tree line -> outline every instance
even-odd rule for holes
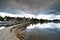
[[[24,21],[22,20],[27,21],[31,21],[32,23],[35,22],[41,22],[39,23],[47,22],[45,23],[50,22],[60,22],[60,20],[58,19],[51,20],[45,19],[41,19],[33,18],[32,16],[32,18],[20,17],[12,17],[6,16],[4,17],[0,16],[0,21],[10,21],[8,20],[12,19],[20,21]]]

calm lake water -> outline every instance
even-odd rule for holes
[[[60,23],[45,23],[41,24],[40,23],[36,24],[33,24],[32,26],[32,24],[26,28],[24,32],[25,36],[25,40],[60,40]]]

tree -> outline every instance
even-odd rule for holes
[[[3,17],[0,16],[0,21],[3,21],[4,20]]]

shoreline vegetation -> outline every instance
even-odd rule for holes
[[[4,17],[0,16],[0,27],[3,26],[7,27],[10,26],[22,23],[26,22],[37,23],[42,23],[40,24],[44,23],[48,23],[51,22],[56,23],[60,23],[60,19],[55,19],[51,20],[45,19],[39,19],[35,18],[31,17],[33,18],[20,17],[12,17],[6,16]]]
[[[0,22],[3,21],[10,21],[8,22],[15,21],[21,21],[19,22],[24,21],[22,22],[29,21],[34,21],[38,22],[36,21],[41,22],[58,22],[59,21],[60,23],[60,19],[55,19],[51,20],[47,19],[43,19],[33,18],[32,16],[32,18],[20,17],[14,17],[6,16],[4,17],[0,16]]]
[[[20,21],[26,21],[30,20],[37,21],[45,21],[49,22],[60,21],[60,19],[55,19],[51,20],[47,19],[43,19],[33,18],[32,16],[32,18],[20,17],[14,17],[6,16],[4,17],[0,16],[0,21],[13,21],[13,20],[17,21],[15,20]]]
[[[51,20],[45,19],[39,19],[35,18],[31,17],[33,18],[20,17],[13,17],[5,16],[4,19],[1,15],[0,18],[0,27],[3,26],[7,27],[10,26],[22,23],[26,22],[37,23],[42,23],[40,24],[52,22],[55,23],[60,23],[60,19],[55,19]]]

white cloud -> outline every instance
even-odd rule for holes
[[[35,19],[35,17],[39,19],[51,19],[49,20],[56,19],[60,19],[60,15],[56,15],[52,14],[48,15],[42,14],[36,15],[27,13],[23,11],[19,11],[19,12],[15,14],[3,12],[0,12],[0,15],[4,17],[5,16],[17,17],[25,17],[23,16],[27,17],[31,17],[30,18],[34,17]]]
[[[41,14],[37,16],[36,17],[36,18],[43,19],[51,19],[51,20],[55,18],[55,15],[53,14],[48,15]]]
[[[0,12],[0,14],[2,17],[6,16],[17,17],[25,17],[23,16],[28,17],[34,17],[34,15],[22,12],[21,12],[18,14],[14,14],[2,12]],[[23,14],[20,14],[21,13]]]
[[[9,14],[11,13],[0,12],[0,14],[2,17],[6,16],[17,17],[19,15]]]
[[[60,15],[56,15],[55,19],[60,19]]]

